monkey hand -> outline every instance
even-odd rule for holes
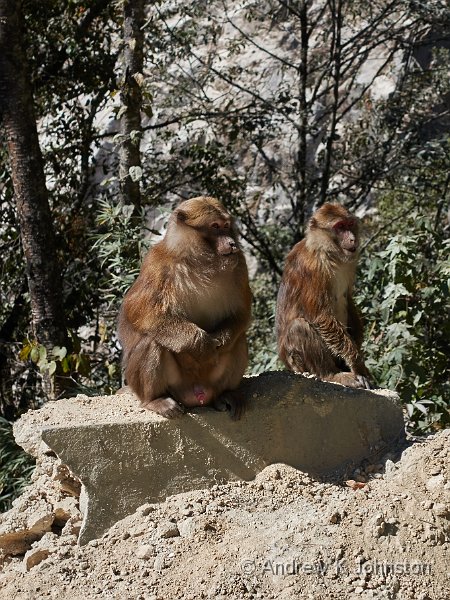
[[[178,418],[184,414],[186,410],[184,406],[180,404],[173,399],[169,397],[161,397],[148,402],[143,402],[143,406],[148,410],[152,411],[168,419],[173,419]]]
[[[222,350],[228,346],[231,340],[231,336],[229,332],[227,331],[219,331],[218,333],[214,332],[212,335],[216,341],[216,349],[220,351],[221,350]]]
[[[209,334],[203,330],[198,330],[202,333],[196,336],[195,344],[192,349],[198,356],[202,356],[206,354],[210,354],[217,350],[219,342],[214,336]]]

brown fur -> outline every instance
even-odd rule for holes
[[[368,374],[361,352],[363,333],[362,323],[353,301],[352,294],[359,247],[359,222],[346,208],[338,204],[326,203],[311,218],[304,240],[295,245],[287,257],[277,302],[276,322],[279,357],[291,371],[312,373],[325,380],[332,381],[355,387],[368,387]]]
[[[251,299],[246,262],[237,240],[237,233],[232,219],[218,200],[208,197],[199,197],[182,202],[170,218],[165,238],[149,251],[143,263],[139,276],[125,297],[120,314],[118,331],[123,350],[123,361],[127,383],[138,396],[145,407],[167,417],[179,416],[185,407],[209,404],[238,386],[248,363],[246,333],[250,320]],[[234,399],[228,394],[227,399],[237,414],[239,410]]]

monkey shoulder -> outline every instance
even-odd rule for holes
[[[303,241],[297,244],[287,257],[283,273],[282,281],[285,287],[289,288],[307,285],[317,276],[317,271],[308,259],[301,251],[304,246]]]
[[[170,296],[172,288],[176,288],[188,275],[189,269],[187,265],[170,251],[166,247],[163,240],[150,249],[145,258],[137,281],[144,287],[147,296],[151,296],[155,293],[159,294],[163,293]]]

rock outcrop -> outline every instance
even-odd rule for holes
[[[159,502],[173,494],[204,488],[234,480],[251,480],[267,466],[274,463],[284,463],[318,477],[333,480],[364,460],[384,453],[405,436],[402,412],[396,394],[386,391],[355,390],[288,373],[275,372],[244,380],[241,394],[247,399],[248,409],[240,422],[232,421],[228,415],[209,408],[196,409],[177,420],[170,421],[142,409],[133,394],[91,398],[83,396],[46,404],[42,409],[28,413],[17,422],[14,429],[17,442],[32,454],[53,451],[63,464],[57,468],[64,473],[64,464],[74,476],[67,473],[65,478],[75,489],[79,478],[84,487],[81,504],[84,515],[79,542],[83,544],[102,535],[109,527],[147,502]],[[52,513],[57,520],[57,509],[53,506]],[[50,531],[53,521],[42,530]]]

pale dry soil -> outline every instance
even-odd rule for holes
[[[377,598],[419,600],[450,600],[450,429],[424,439],[414,441],[402,452],[385,456],[375,464],[364,464],[350,476],[354,482],[320,482],[286,465],[271,465],[252,482],[237,482],[170,497],[162,504],[147,504],[117,524],[101,538],[79,548],[76,543],[80,515],[77,510],[76,486],[62,485],[63,478],[55,476],[55,458],[48,457],[39,464],[32,485],[3,520],[3,536],[6,528],[18,531],[25,516],[35,529],[45,523],[48,532],[25,554],[17,545],[18,556],[5,556],[0,581],[0,599],[11,600],[66,599],[157,600],[210,598],[219,599],[351,599]]]

